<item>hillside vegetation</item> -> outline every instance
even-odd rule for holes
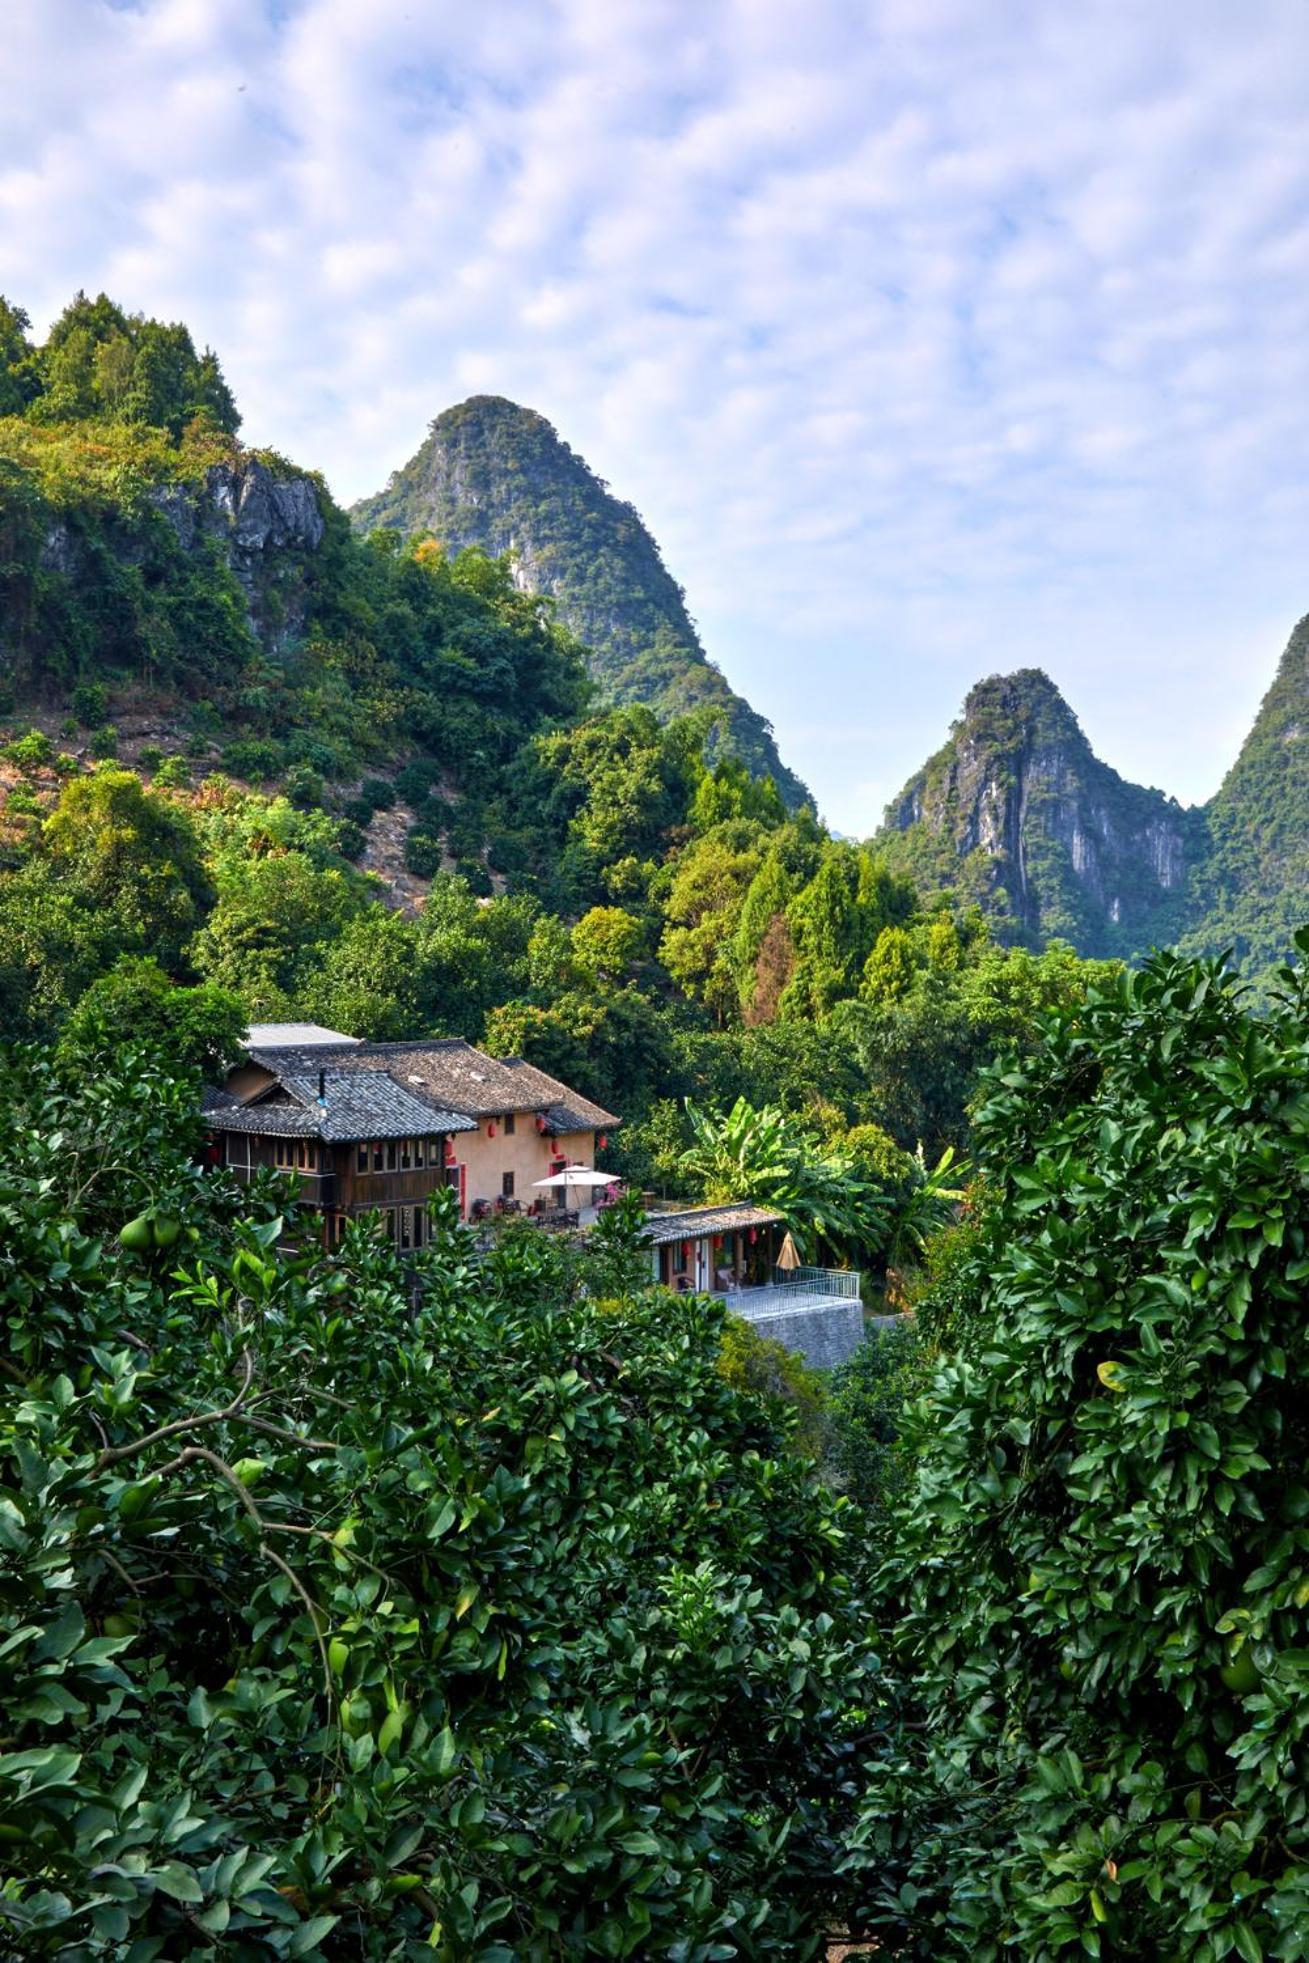
[[[477,396],[437,416],[423,445],[378,494],[353,506],[351,516],[359,531],[388,526],[410,540],[429,534],[452,550],[472,545],[494,556],[511,555],[519,585],[552,598],[560,618],[582,642],[602,701],[649,705],[662,720],[707,708],[722,727],[725,752],[741,758],[753,774],[771,776],[791,808],[808,801],[808,791],[781,761],[770,726],[730,686],[705,654],[680,588],[665,567],[657,544],[633,506],[616,498],[540,414],[499,397]]]

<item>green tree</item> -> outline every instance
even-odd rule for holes
[[[172,973],[180,972],[185,948],[213,896],[195,830],[183,809],[161,793],[146,790],[132,771],[102,767],[93,775],[68,781],[44,827],[43,848],[51,868],[84,905],[98,909],[113,924],[121,952],[150,952]]]
[[[679,855],[664,905],[665,925],[659,955],[673,978],[691,998],[703,1003],[720,1023],[737,1014],[738,990],[732,964],[732,935],[746,893],[761,864],[753,827],[735,821],[697,839]]]
[[[140,1045],[182,1074],[192,1072],[211,1080],[219,1078],[235,1060],[247,1027],[247,1015],[235,996],[208,983],[190,987],[178,986],[151,957],[124,955],[82,995],[61,1033],[60,1055],[88,1064]]]
[[[189,951],[196,968],[206,978],[239,997],[250,1016],[286,1015],[316,984],[322,957],[367,903],[359,879],[335,869],[318,869],[303,852],[280,850],[245,863],[237,874],[226,874],[221,881],[218,900],[203,928],[195,936]]]
[[[0,416],[21,415],[38,391],[40,385],[34,362],[34,351],[28,338],[31,324],[27,312],[0,296]]]
[[[574,926],[570,938],[571,957],[580,973],[593,983],[602,980],[616,981],[626,975],[638,958],[645,940],[645,929],[641,920],[626,910],[611,905],[591,908]]]
[[[1266,1018],[1254,1020],[1219,967],[1157,957],[1138,975],[1113,978],[1079,1013],[1054,1022],[1043,1047],[993,1080],[976,1128],[992,1197],[960,1280],[970,1301],[952,1323],[957,1345],[913,1419],[919,1473],[896,1522],[883,1614],[925,1716],[920,1748],[892,1780],[875,1779],[868,1821],[870,1922],[938,1957],[1000,1953],[1293,1957],[1309,1924],[1309,1858],[1300,1764],[1309,1705],[1304,1620],[1304,1387],[1309,1361],[1302,1297],[1309,1266],[1309,1170],[1304,1091],[1309,1005],[1303,981],[1289,982]],[[888,1858],[885,1827],[899,1818],[909,1872]]]

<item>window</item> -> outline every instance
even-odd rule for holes
[[[413,1141],[407,1138],[400,1141],[399,1154],[400,1169],[406,1171],[410,1169],[413,1161]]]
[[[503,1122],[505,1136],[513,1136],[515,1133],[515,1113],[509,1113],[505,1115]]]
[[[393,1172],[398,1168],[398,1148],[395,1139],[387,1142],[386,1153],[386,1170]]]
[[[398,1245],[403,1251],[411,1248],[414,1243],[414,1219],[415,1209],[411,1206],[405,1206],[396,1210],[398,1230]]]
[[[515,1175],[513,1171],[505,1171],[502,1176],[502,1197],[507,1199],[514,1197],[515,1187]]]
[[[370,1149],[368,1143],[362,1142],[357,1145],[356,1160],[356,1170],[360,1173],[366,1173],[369,1165]]]
[[[375,1173],[383,1171],[383,1146],[381,1142],[374,1141],[371,1147],[372,1171]]]
[[[414,1150],[413,1163],[415,1168],[422,1169],[427,1160],[426,1141],[422,1138],[418,1138],[413,1141]],[[435,1153],[433,1154],[432,1163],[436,1163]]]

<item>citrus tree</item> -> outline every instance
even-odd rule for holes
[[[239,1192],[193,1163],[195,1090],[136,1054],[77,1073],[30,1053],[0,1063],[0,1847],[0,1952],[31,1958],[442,1958],[498,1963],[569,1956],[802,1958],[819,1954],[854,1789],[850,1768],[886,1722],[876,1662],[842,1574],[844,1514],[789,1443],[781,1408],[729,1387],[718,1370],[722,1313],[708,1303],[600,1291],[624,1275],[621,1221],[591,1271],[543,1234],[510,1237],[484,1257],[444,1213],[414,1277],[364,1225],[333,1258],[287,1246],[275,1188]]]
[[[921,1459],[882,1579],[886,1621],[902,1611],[897,1647],[921,1708],[898,1768],[877,1767],[851,1862],[866,1863],[868,1921],[892,1952],[922,1957],[1296,1959],[1309,1952],[1309,1317],[1309,992],[1290,975],[1266,1017],[1253,1017],[1219,966],[1158,957],[1141,974],[1112,981],[1030,1058],[993,1080],[976,1128],[990,1192],[954,1287],[950,1356],[914,1419]]]

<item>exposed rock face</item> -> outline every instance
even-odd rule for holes
[[[218,546],[244,596],[251,631],[267,647],[284,645],[302,632],[305,622],[304,561],[320,547],[327,527],[313,480],[303,475],[278,476],[258,459],[246,458],[241,463],[213,465],[199,484],[183,481],[159,484],[147,492],[147,503],[167,521],[183,553],[199,552],[209,542]],[[94,578],[94,557],[76,526],[62,521],[50,527],[39,551],[41,569],[74,581]],[[149,534],[126,516],[113,528],[114,555],[128,565],[145,565],[153,555]]]
[[[446,411],[433,422],[427,441],[381,493],[354,506],[350,516],[359,530],[388,526],[410,536],[429,532],[451,551],[474,545],[491,555],[511,554],[519,588],[553,598],[560,618],[588,648],[591,671],[603,698],[614,703],[645,703],[663,719],[709,705],[723,713],[729,747],[755,772],[772,774],[792,807],[809,800],[805,786],[782,764],[770,725],[727,682],[705,654],[680,588],[664,566],[658,546],[633,506],[616,498],[542,416],[502,398],[482,395]]]
[[[1160,792],[1129,784],[1094,756],[1069,706],[1043,672],[1026,669],[1012,676],[990,678],[973,689],[949,740],[889,807],[881,841],[892,858],[908,866],[928,885],[949,884],[980,900],[1003,930],[1036,946],[1057,937],[1070,939],[1085,954],[1134,952],[1177,931],[1188,871],[1202,839],[1201,821]]]
[[[314,484],[305,476],[278,477],[263,463],[250,457],[238,465],[221,464],[209,468],[202,488],[181,483],[156,487],[149,500],[170,523],[184,551],[196,550],[206,539],[218,542],[246,596],[253,628],[261,640],[283,642],[303,630],[303,603],[297,596],[293,564],[294,554],[315,552],[323,540],[325,523]],[[277,606],[268,606],[270,580],[277,585]]]

